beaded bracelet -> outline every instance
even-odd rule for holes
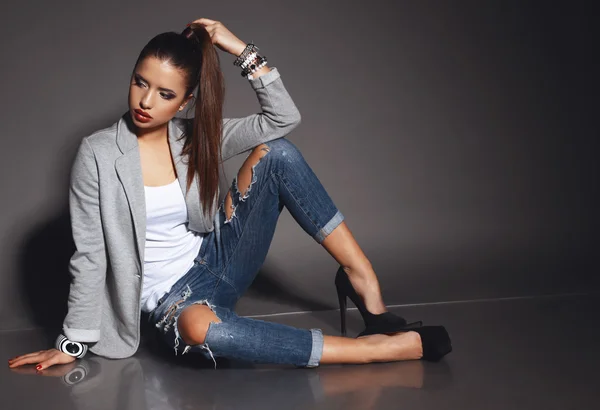
[[[265,65],[266,65],[267,61],[266,56],[261,56],[256,52],[260,49],[251,41],[245,48],[242,52],[235,60],[233,63],[235,66],[239,66],[242,69],[241,74],[244,77],[251,79],[253,74]]]
[[[265,65],[266,65],[266,61],[260,64],[259,65],[255,71],[259,71],[257,70],[261,68]],[[246,78],[250,80],[253,79],[253,74],[254,72],[250,74],[248,74]]]
[[[242,76],[246,76],[251,73],[251,71],[256,69],[257,65],[265,59],[265,58],[266,57],[257,55],[257,57],[250,62],[247,66],[243,68],[241,74]]]
[[[247,68],[242,71],[241,75],[250,79],[252,78],[252,74],[254,73],[267,64],[267,57],[265,56],[261,56]]]

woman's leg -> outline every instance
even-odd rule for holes
[[[346,363],[364,363],[409,360],[420,359],[423,353],[420,336],[417,332],[410,331],[391,335],[377,334],[355,338],[335,336],[324,336],[323,354],[319,363],[323,364]]]
[[[243,198],[240,190],[244,189],[244,198],[252,194],[247,191],[258,179],[254,166],[266,155],[273,150],[272,156],[283,156],[291,167],[273,167],[269,171],[272,177],[279,179],[279,212],[284,204],[301,227],[328,251],[345,270],[354,288],[364,301],[369,313],[378,314],[387,311],[382,298],[378,280],[370,262],[358,244],[348,227],[342,214],[338,212],[327,192],[295,146],[285,138],[257,146],[242,166],[222,206],[226,213],[226,219],[233,219],[240,201],[233,201],[231,193],[235,189],[238,198]],[[323,217],[334,215],[328,222]],[[269,226],[269,221],[264,222]],[[320,226],[324,229],[317,230]]]
[[[225,299],[215,300],[217,304],[233,309],[235,303],[245,292],[264,263],[273,237],[279,216],[284,208],[288,210],[300,227],[320,245],[344,220],[344,216],[336,206],[315,174],[294,144],[286,138],[279,138],[255,147],[246,159],[232,183],[229,191],[219,209],[219,220],[215,221],[213,251],[207,261],[209,267],[235,289],[236,295],[226,295]]]
[[[345,221],[344,221],[332,231],[330,235],[325,238],[321,244],[343,268],[357,293],[363,300],[368,311],[374,314],[378,314],[388,311],[383,301],[378,280],[370,262],[354,238]]]
[[[178,322],[179,332],[185,343],[190,346],[187,350],[209,352],[212,357],[223,357],[261,363],[292,364],[301,367],[315,367],[321,364],[359,364],[418,359],[422,357],[423,353],[419,334],[411,331],[390,335],[377,334],[355,338],[322,335],[320,329],[302,329],[276,323],[250,318],[241,317],[228,309],[213,305],[193,304],[182,313]]]
[[[419,335],[413,332],[391,336],[377,335],[356,339],[322,335],[319,329],[299,329],[289,326],[237,316],[233,311],[235,304],[251,283],[263,263],[269,248],[279,215],[285,206],[302,228],[320,244],[344,220],[342,215],[298,150],[286,139],[282,138],[258,146],[250,153],[219,210],[219,216],[205,256],[200,261],[219,281],[208,302],[186,307],[176,320],[180,335],[186,345],[184,352],[199,345],[214,355],[270,363],[291,363],[300,366],[313,366],[319,363],[362,363],[420,358]]]

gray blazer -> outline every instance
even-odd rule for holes
[[[90,343],[89,350],[98,355],[110,358],[126,358],[136,353],[140,340],[141,294],[143,275],[146,223],[145,196],[137,137],[134,131],[128,110],[116,123],[82,138],[72,168],[70,178],[69,203],[73,237],[76,249],[69,262],[69,269],[72,278],[68,300],[68,311],[63,323],[63,333],[71,340]],[[248,81],[256,93],[263,112],[240,118],[223,118],[222,151],[223,161],[266,142],[285,136],[301,122],[300,113],[284,86],[276,67],[271,67],[271,71],[257,78]],[[218,204],[216,198],[209,218],[204,219],[195,178],[188,193],[185,182],[187,168],[180,154],[184,140],[178,140],[190,119],[173,118],[168,124],[168,138],[180,185],[185,197],[189,219],[188,229],[201,233],[213,231]]]

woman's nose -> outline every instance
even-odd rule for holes
[[[143,96],[140,101],[140,107],[144,109],[148,109],[152,106],[151,103],[151,98],[149,94],[147,94]]]

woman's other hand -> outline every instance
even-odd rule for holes
[[[35,352],[18,356],[8,360],[9,368],[15,368],[27,364],[36,364],[36,370],[43,370],[55,364],[65,364],[70,363],[76,360],[76,358],[60,351],[54,348],[46,350],[42,350]]]
[[[210,36],[213,44],[222,50],[230,53],[238,57],[248,45],[237,37],[219,21],[213,20],[206,18],[201,18],[189,23],[192,24],[197,24],[202,26],[206,29]]]

